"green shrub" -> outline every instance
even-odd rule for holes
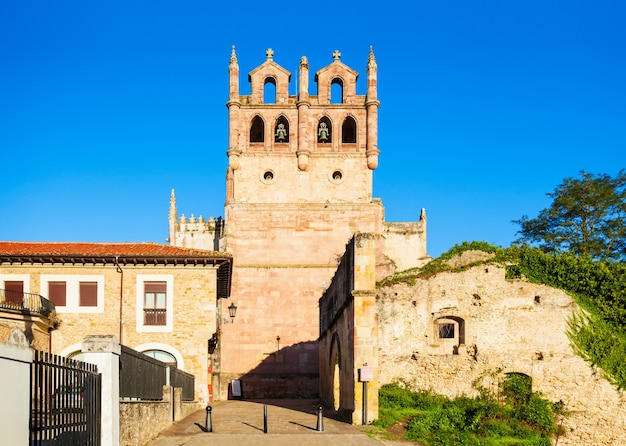
[[[500,393],[507,403],[511,405],[516,409],[528,403],[532,395],[532,379],[530,376],[518,373],[508,373],[501,383]]]
[[[463,396],[452,399],[424,391],[413,392],[404,386],[397,383],[386,385],[380,389],[379,400],[379,410],[380,418],[374,423],[381,427],[388,427],[398,422],[406,422],[406,438],[412,441],[418,441],[428,445],[454,446],[459,445],[485,446],[510,445],[550,445],[550,435],[556,432],[555,418],[556,406],[530,390],[527,376],[519,374],[509,374],[504,379],[498,395],[490,395],[484,388],[480,397],[474,398]],[[490,375],[495,376],[502,372],[497,371]]]
[[[516,419],[529,424],[538,429],[541,433],[549,435],[556,432],[555,416],[554,405],[534,392],[527,403],[521,406],[516,410],[515,415]]]

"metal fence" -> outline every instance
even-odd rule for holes
[[[120,398],[136,400],[163,400],[163,386],[182,387],[182,401],[194,401],[195,377],[192,375],[132,349],[122,345],[120,360]]]
[[[161,400],[163,397],[163,386],[167,384],[166,375],[167,366],[162,362],[122,345],[121,347],[120,366],[120,398],[144,400]]]
[[[31,370],[31,402],[30,445],[62,444],[69,446],[100,446],[101,408],[101,376],[94,365],[35,350]]]
[[[173,367],[170,367],[170,382],[172,387],[177,387],[182,388],[182,401],[194,401],[194,393],[195,379],[194,375],[188,373]]]

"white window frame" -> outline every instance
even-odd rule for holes
[[[83,314],[90,313],[104,313],[104,275],[72,275],[42,274],[40,277],[40,294],[47,298],[48,288],[49,282],[66,282],[66,306],[55,306],[58,313],[79,313]],[[97,306],[80,306],[80,282],[97,282]]]
[[[173,275],[169,274],[137,274],[136,279],[136,332],[173,332],[173,303],[174,299],[173,286]],[[166,325],[144,325],[144,286],[145,282],[166,282]]]

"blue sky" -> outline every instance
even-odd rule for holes
[[[0,155],[3,170],[0,192],[0,240],[45,241],[165,241],[170,190],[175,187],[180,213],[210,216],[223,215],[227,141],[228,63],[232,44],[237,47],[242,95],[250,92],[246,74],[265,60],[265,49],[274,48],[274,60],[295,75],[301,55],[308,56],[311,74],[332,62],[332,51],[341,50],[343,62],[360,73],[357,93],[364,94],[368,50],[372,44],[378,64],[380,164],[374,175],[374,196],[382,198],[388,221],[415,221],[424,207],[428,217],[428,252],[435,256],[462,241],[480,240],[508,247],[519,228],[510,222],[524,215],[534,217],[551,202],[546,196],[566,177],[577,176],[580,170],[615,175],[626,164],[626,3],[622,1],[427,1],[365,2],[271,3],[239,1],[219,5],[204,1],[62,1],[4,1],[0,6]]]

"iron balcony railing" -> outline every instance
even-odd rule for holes
[[[47,299],[40,295],[36,294],[18,291],[0,289],[0,308],[15,310],[32,313],[37,313],[47,317],[55,310],[55,305]]]

